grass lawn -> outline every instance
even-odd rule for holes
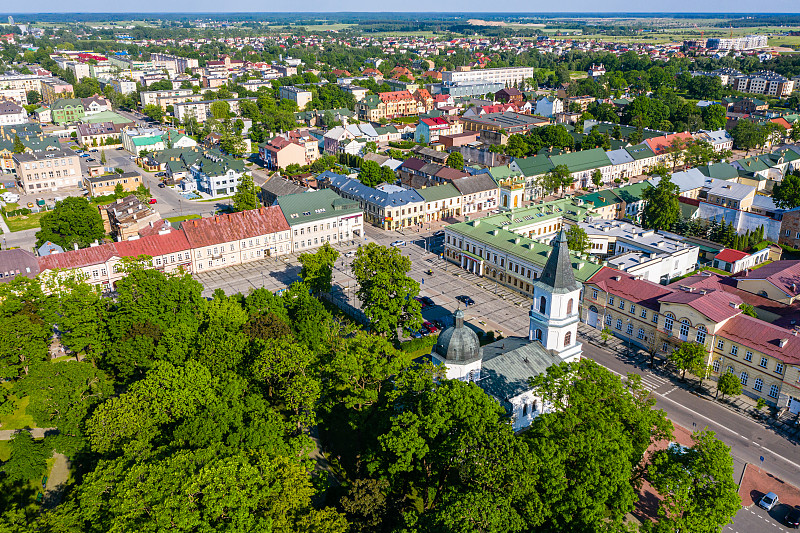
[[[192,214],[190,215],[180,216],[174,217],[170,217],[166,218],[166,220],[172,223],[186,221],[184,220],[198,219],[202,218],[201,215],[197,214]]]
[[[20,207],[18,203],[12,203],[6,203],[6,211],[12,211],[17,209]]]
[[[13,395],[11,397],[15,403],[15,410],[11,413],[6,415],[0,416],[1,430],[12,430],[21,429],[27,427],[36,427],[32,417],[25,412],[30,401],[30,397],[26,396],[20,399]],[[10,383],[2,385],[5,388],[10,388]]]
[[[40,218],[44,215],[45,211],[40,213],[34,213],[27,215],[5,218],[10,231],[13,232],[38,228],[40,227]]]
[[[0,441],[0,462],[4,462],[8,460],[11,454],[11,446],[9,441]]]

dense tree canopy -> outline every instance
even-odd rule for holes
[[[72,249],[75,244],[80,248],[86,247],[96,240],[101,240],[105,235],[102,219],[97,208],[82,197],[69,197],[58,202],[53,210],[46,213],[40,219],[40,230],[36,233],[37,247],[49,241],[61,246],[65,249]]]

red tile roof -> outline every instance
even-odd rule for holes
[[[739,315],[726,322],[716,334],[758,350],[790,364],[800,364],[800,337],[794,335],[793,332],[746,315]],[[782,340],[786,341],[784,347],[780,346]]]
[[[758,280],[764,280],[768,281],[787,294],[793,296],[797,295],[800,290],[800,260],[783,260],[765,264],[757,269],[742,273],[736,276],[739,281],[738,286],[744,281],[753,279]]]
[[[225,214],[207,218],[188,220],[181,225],[192,248],[196,248],[236,241],[241,239],[288,230],[289,226],[279,206],[271,206],[243,212]]]
[[[52,253],[49,255],[38,258],[40,271],[60,269],[72,269],[95,265],[103,263],[114,256],[119,257],[118,253],[115,247],[115,243],[108,243],[97,246],[76,250],[66,251],[62,253]]]
[[[741,298],[734,294],[730,294],[723,291],[712,291],[706,292],[704,291],[694,292],[678,290],[671,293],[660,298],[659,301],[665,303],[673,303],[686,305],[694,309],[715,322],[722,322],[742,312],[738,307],[742,302]]]
[[[661,154],[668,150],[676,139],[682,139],[685,143],[692,139],[692,136],[687,132],[681,132],[652,138],[645,141],[655,154]]]
[[[413,96],[411,94],[407,89],[402,91],[382,92],[378,94],[381,101],[385,103],[388,102],[394,102],[408,100],[413,100]]]
[[[715,257],[715,259],[729,263],[733,263],[748,256],[749,254],[745,252],[733,249],[723,248]]]
[[[152,235],[133,240],[130,240],[114,243],[120,257],[135,257],[140,255],[157,256],[190,250],[190,244],[184,232],[179,230],[169,230],[167,233]]]
[[[611,294],[628,300],[656,311],[660,310],[658,300],[663,296],[671,294],[673,290],[648,280],[638,279],[634,276],[610,267],[603,267],[587,281],[587,285],[594,285],[602,290]]]

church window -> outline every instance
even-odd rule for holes
[[[669,316],[665,317],[664,329],[666,332],[671,333],[673,328],[673,318]]]
[[[574,300],[570,299],[567,304],[567,313],[568,315],[572,314],[573,310],[573,301]]]
[[[541,313],[545,313],[546,307],[546,297],[544,296],[543,295],[540,299],[540,311]]]
[[[680,333],[680,337],[685,340],[688,336],[689,332],[689,322],[686,318],[681,320]]]
[[[570,345],[571,343],[571,332],[567,332],[564,339],[564,347],[566,347]]]

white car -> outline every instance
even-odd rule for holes
[[[349,251],[344,254],[344,257],[349,258],[355,257],[356,253],[357,252],[353,251]]]
[[[760,499],[758,503],[758,506],[768,511],[772,510],[773,507],[778,503],[779,499],[777,495],[773,492],[769,492]]]
[[[395,247],[405,246],[406,244],[407,243],[403,240],[396,240],[390,244],[390,246]]]
[[[2,194],[2,198],[4,202],[9,203],[14,203],[18,202],[20,197],[18,194],[11,192],[6,192]]]

